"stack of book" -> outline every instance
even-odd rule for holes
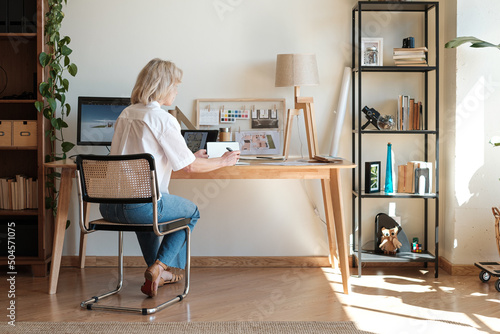
[[[13,210],[36,209],[38,206],[38,181],[22,175],[17,175],[14,177],[6,177],[0,178],[0,209]]]
[[[393,58],[395,61],[396,66],[428,66],[427,62],[426,53],[428,51],[426,47],[418,47],[416,48],[394,48],[393,54]]]
[[[433,170],[431,162],[417,161],[411,161],[404,165],[398,166],[398,182],[397,193],[425,194],[428,194],[432,192],[432,172]]]
[[[407,131],[410,130],[423,130],[423,116],[422,103],[407,95],[399,95],[398,100],[398,111],[396,120],[397,124],[397,130]]]

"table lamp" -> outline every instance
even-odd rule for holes
[[[276,69],[275,87],[294,87],[294,93],[295,109],[289,109],[287,115],[287,122],[285,132],[284,155],[287,159],[292,125],[292,117],[299,114],[299,110],[303,109],[308,142],[309,156],[312,160],[317,154],[317,148],[316,129],[314,121],[314,105],[312,97],[300,97],[300,86],[318,85],[319,83],[317,63],[315,54],[277,54]]]

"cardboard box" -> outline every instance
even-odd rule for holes
[[[13,146],[37,146],[37,121],[13,121],[13,134],[12,138]]]
[[[3,147],[8,146],[12,146],[12,121],[0,120],[0,146]]]

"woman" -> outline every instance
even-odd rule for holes
[[[207,172],[226,166],[233,166],[239,158],[240,151],[227,152],[220,158],[209,159],[204,149],[193,154],[188,148],[181,134],[179,122],[160,106],[171,106],[177,94],[177,85],[181,83],[182,71],[171,62],[156,58],[150,61],[140,72],[132,92],[131,105],[122,111],[115,124],[115,129],[110,154],[117,155],[143,153],[150,153],[154,155],[161,198],[158,202],[158,221],[163,222],[178,218],[192,218],[189,226],[192,231],[200,216],[196,205],[188,200],[168,193],[168,187],[172,170],[183,170],[187,172]],[[183,230],[163,236],[163,240],[153,232],[136,232],[143,255],[148,267],[145,273],[145,282],[141,289],[143,293],[151,297],[156,296],[158,287],[168,283],[174,283],[182,279],[183,275],[174,274],[175,268],[184,269],[186,264],[185,251],[185,232]],[[152,221],[152,204],[100,204],[100,210],[104,219],[126,223],[147,223]]]

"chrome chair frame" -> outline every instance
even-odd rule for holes
[[[190,277],[190,238],[191,234],[189,226],[190,218],[181,218],[167,222],[158,223],[157,210],[157,201],[160,197],[155,169],[154,158],[151,154],[135,154],[133,155],[109,156],[87,155],[78,155],[76,159],[77,168],[76,173],[78,190],[79,210],[79,216],[80,226],[82,233],[87,234],[100,230],[105,231],[116,231],[119,233],[118,237],[118,283],[115,289],[87,300],[81,302],[80,306],[89,310],[98,309],[117,311],[124,311],[138,313],[145,315],[153,314],[167,307],[183,300],[187,295],[189,291]],[[183,293],[152,308],[136,308],[116,306],[101,305],[97,303],[101,300],[120,292],[123,286],[123,232],[152,231],[159,236],[163,236],[180,230],[184,230],[186,234],[186,252],[185,283]],[[148,161],[150,174],[149,179],[150,192],[149,196],[136,198],[126,198],[94,197],[88,192],[86,180],[84,161],[119,161],[142,160]],[[148,203],[151,202],[153,207],[153,220],[152,224],[125,224],[110,222],[103,219],[94,220],[87,225],[84,208],[84,203]]]

